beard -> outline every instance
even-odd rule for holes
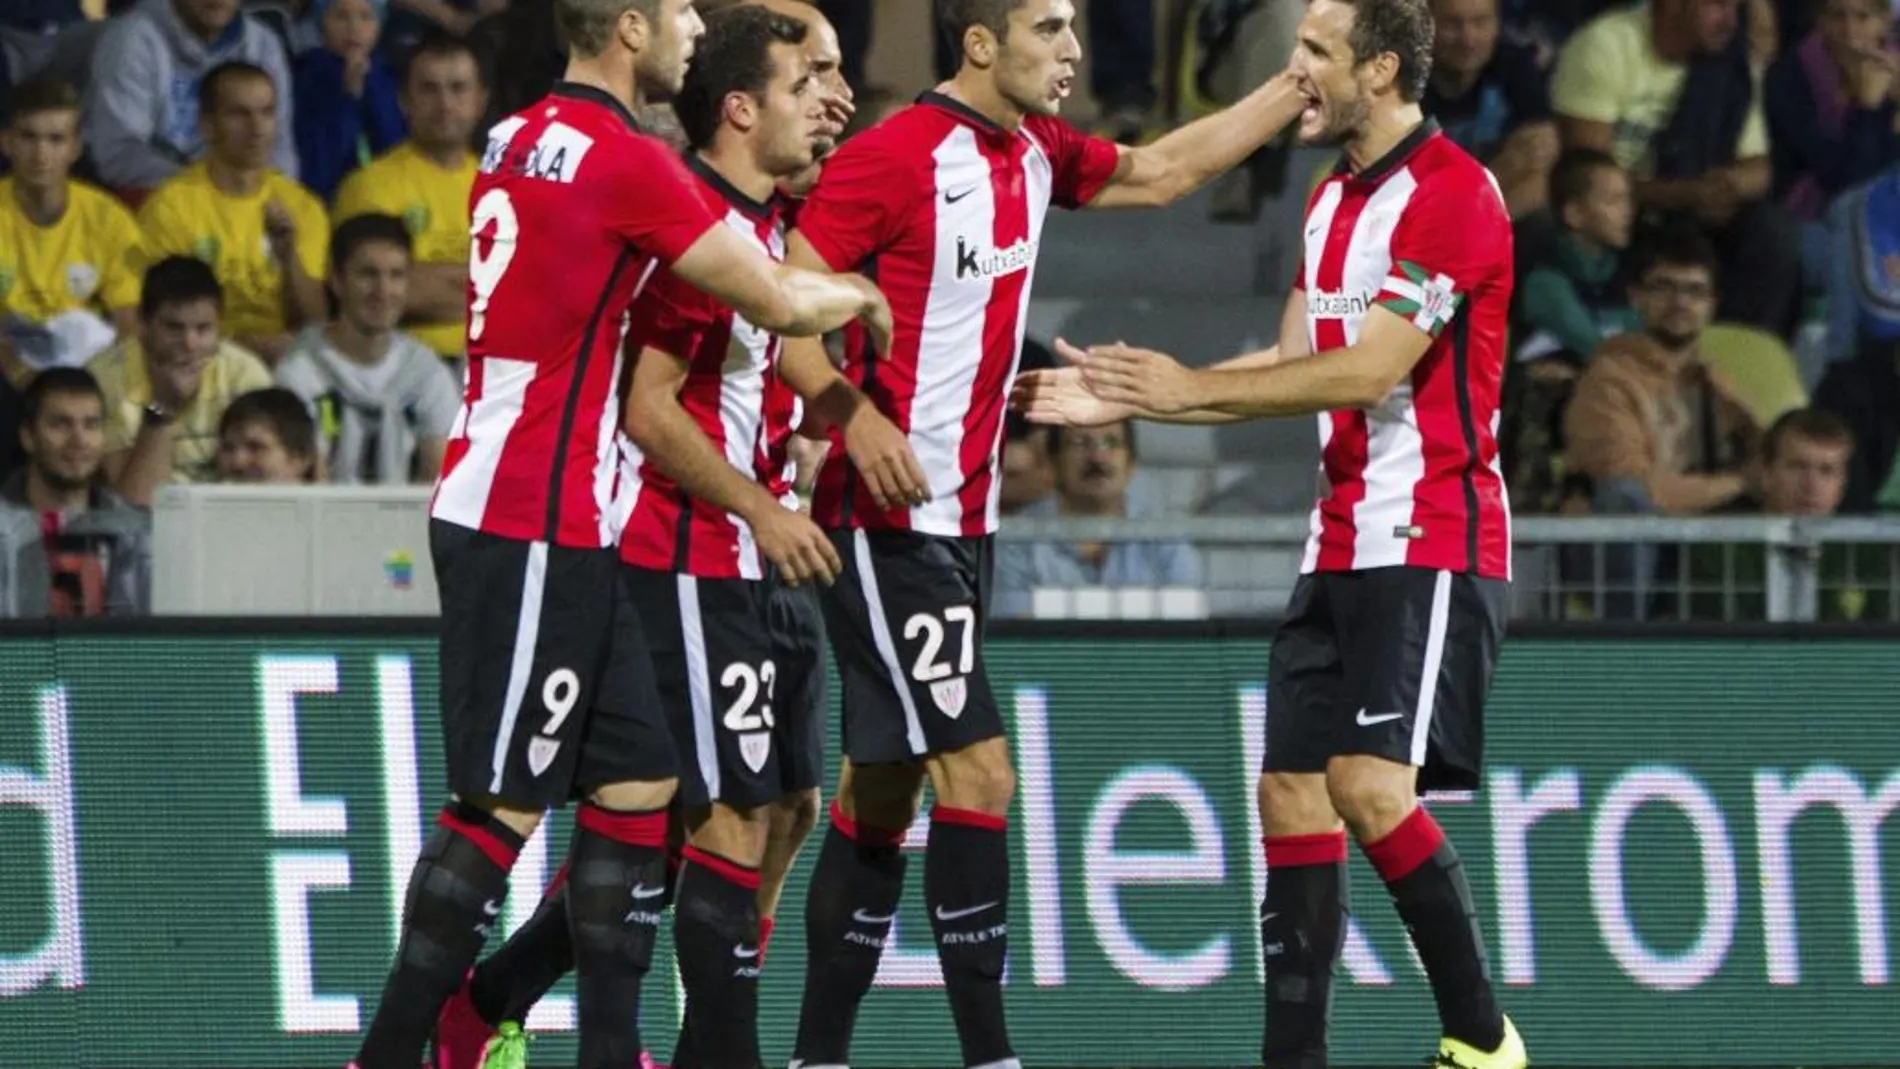
[[[1677,332],[1661,326],[1648,328],[1646,332],[1658,344],[1671,351],[1678,351],[1686,348],[1693,344],[1699,335],[1699,331],[1693,332]]]
[[[40,480],[49,488],[59,493],[71,493],[86,489],[92,485],[94,477],[91,473],[80,477],[74,477],[46,466],[37,466]]]
[[[1302,138],[1303,143],[1310,146],[1327,147],[1339,147],[1354,138],[1363,130],[1370,116],[1371,100],[1368,94],[1358,93],[1349,101],[1342,102],[1328,101],[1322,105],[1322,118],[1326,121],[1321,131],[1309,138]]]

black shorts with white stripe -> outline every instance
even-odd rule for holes
[[[680,771],[679,801],[691,808],[717,802],[745,809],[775,800],[792,789],[793,774],[822,763],[822,736],[817,756],[801,751],[815,713],[807,707],[811,675],[817,673],[822,694],[822,663],[807,652],[818,649],[812,636],[805,636],[803,651],[776,634],[773,626],[775,581],[709,578],[629,567],[625,571],[646,617],[661,701],[675,741]]]
[[[844,752],[856,764],[910,761],[931,754],[954,751],[1006,733],[985,668],[983,642],[989,604],[993,556],[991,537],[940,537],[905,531],[834,530],[830,534],[845,567],[834,585],[821,593],[827,628],[841,683]]]
[[[778,673],[774,747],[779,765],[781,791],[788,794],[822,787],[826,773],[827,701],[825,649],[826,634],[816,586],[788,587],[774,571],[768,577],[767,623]]]
[[[1269,656],[1264,771],[1319,773],[1335,755],[1368,754],[1419,767],[1419,789],[1474,789],[1479,785],[1483,748],[1483,712],[1506,626],[1508,582],[1412,566],[1307,574],[1298,579]]]
[[[675,775],[674,751],[660,708],[645,638],[614,550],[566,547],[504,538],[439,520],[430,521],[431,551],[441,598],[441,707],[451,790],[463,797],[490,797],[521,806],[555,806],[611,783],[668,779]]]

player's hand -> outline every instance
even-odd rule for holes
[[[1117,344],[1091,347],[1077,360],[1086,390],[1102,401],[1158,413],[1177,413],[1201,406],[1194,392],[1194,373],[1164,353]]]
[[[907,438],[891,421],[866,402],[847,423],[843,431],[847,452],[878,506],[883,509],[906,508],[926,503],[931,497],[928,479]]]
[[[1028,372],[1019,376],[1011,395],[1011,405],[1033,423],[1056,426],[1077,427],[1099,426],[1124,421],[1138,414],[1132,406],[1110,404],[1088,391],[1078,361],[1086,359],[1086,354],[1059,337],[1054,344],[1056,354],[1072,366]]]
[[[795,587],[813,581],[831,584],[842,569],[842,562],[834,546],[822,530],[806,516],[774,503],[772,507],[751,522],[754,538],[761,551],[780,572],[788,584]]]

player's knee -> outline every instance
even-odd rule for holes
[[[602,785],[589,794],[589,800],[599,807],[619,812],[646,812],[665,809],[673,799],[677,786],[677,778],[653,781],[633,781]]]
[[[546,811],[539,807],[525,807],[491,796],[453,795],[452,801],[472,806],[481,810],[525,840],[533,837]]]
[[[1257,800],[1262,819],[1263,833],[1270,835],[1316,834],[1338,827],[1338,816],[1333,807],[1323,775],[1306,773],[1266,772],[1260,778],[1257,789]]]
[[[821,803],[820,791],[815,788],[785,795],[769,806],[770,836],[772,841],[796,847],[810,836],[817,824]]]
[[[999,816],[1007,814],[1016,786],[1016,776],[1003,740],[996,739],[952,753],[941,755],[932,762],[931,775],[938,802],[954,808],[971,810]]]
[[[914,822],[921,799],[921,790],[925,774],[923,766],[914,762],[869,765],[852,765],[848,782],[843,785],[839,797],[841,809],[860,826],[902,831]]]
[[[1326,778],[1327,788],[1333,806],[1345,820],[1357,839],[1367,842],[1381,838],[1400,823],[1416,804],[1410,769],[1395,765],[1388,769],[1355,762],[1335,761]]]
[[[693,847],[744,865],[758,866],[764,853],[769,827],[768,806],[739,807],[716,803],[706,809],[692,825],[688,843]]]

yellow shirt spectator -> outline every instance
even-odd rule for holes
[[[387,214],[403,220],[415,242],[415,263],[467,265],[470,245],[469,202],[478,162],[473,154],[464,154],[461,167],[447,170],[419,151],[412,142],[404,142],[348,178],[339,190],[334,213],[339,223],[361,214]],[[450,322],[411,325],[410,332],[443,357],[460,357],[466,349],[465,316]]]
[[[176,254],[196,257],[210,264],[224,291],[224,327],[229,336],[269,336],[287,333],[282,272],[271,254],[265,224],[265,207],[273,198],[284,206],[296,226],[296,256],[311,279],[325,278],[329,225],[326,212],[316,196],[281,172],[268,171],[258,191],[248,196],[233,196],[216,188],[201,161],[156,189],[138,214],[153,258]]]
[[[85,309],[111,320],[114,313],[137,309],[144,258],[142,235],[130,212],[110,195],[78,181],[68,181],[66,210],[56,223],[42,228],[27,216],[16,198],[13,178],[0,179],[0,313],[42,324],[64,312]]]
[[[1640,180],[1653,174],[1652,142],[1671,119],[1687,76],[1688,65],[1668,62],[1658,57],[1653,44],[1652,11],[1648,4],[1602,15],[1575,32],[1562,47],[1551,82],[1552,109],[1561,116],[1614,126],[1612,153],[1619,164]],[[1759,69],[1755,73],[1756,90],[1740,136],[1736,159],[1743,160],[1767,155],[1768,143]]]
[[[232,342],[224,341],[204,369],[198,391],[187,406],[172,414],[173,462],[172,483],[216,482],[219,422],[230,403],[243,394],[275,385],[272,374],[259,357]],[[144,409],[152,400],[152,389],[143,348],[136,338],[127,338],[97,355],[88,366],[106,396],[104,435],[107,455],[130,449],[144,421]]]

